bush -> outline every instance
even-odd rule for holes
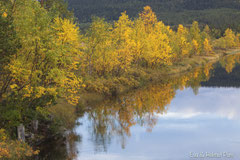
[[[34,151],[30,146],[23,142],[15,140],[10,140],[6,133],[4,129],[0,129],[0,159],[9,160],[7,159],[16,160],[25,159],[34,155],[36,155],[40,152],[38,150]]]

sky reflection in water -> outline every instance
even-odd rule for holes
[[[132,160],[178,160],[195,159],[190,157],[190,152],[198,153],[203,152],[212,152],[216,153],[229,152],[235,157],[231,159],[240,159],[240,154],[239,150],[240,146],[240,89],[236,88],[209,88],[201,87],[197,96],[193,92],[191,88],[188,88],[182,91],[178,90],[175,97],[172,101],[166,114],[162,115],[161,114],[157,115],[158,119],[156,126],[153,128],[152,132],[146,132],[146,128],[136,125],[131,128],[131,136],[126,139],[126,144],[124,149],[122,149],[120,141],[115,136],[107,147],[107,152],[103,151],[100,146],[96,150],[96,146],[93,142],[87,128],[92,125],[86,123],[88,117],[78,120],[85,125],[78,126],[75,130],[76,133],[82,136],[82,142],[76,144],[78,152],[77,159],[86,160],[121,160],[125,159]]]

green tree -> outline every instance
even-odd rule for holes
[[[77,77],[74,73],[80,54],[79,50],[80,44],[79,28],[69,20],[59,18],[51,19],[51,17],[45,9],[41,7],[39,2],[30,0],[16,0],[15,9],[13,16],[13,24],[16,32],[16,36],[19,40],[20,46],[11,57],[8,64],[4,66],[3,72],[7,73],[7,80],[1,77],[0,88],[5,88],[1,93],[0,110],[2,114],[0,115],[1,126],[4,126],[9,129],[17,125],[21,122],[26,123],[37,115],[36,107],[46,107],[53,104],[58,97],[65,97],[70,103],[75,104],[78,102],[77,90],[81,87],[81,79]]]

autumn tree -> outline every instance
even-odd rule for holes
[[[118,62],[118,72],[121,70],[125,71],[130,67],[133,60],[133,50],[135,47],[135,42],[134,42],[132,37],[133,35],[133,22],[131,21],[126,13],[127,12],[123,12],[118,21],[114,23],[113,35],[114,39],[113,44],[115,45],[115,49],[113,51],[117,56]]]
[[[192,24],[192,25],[190,29],[190,35],[193,42],[192,41],[194,49],[194,50],[196,53],[197,54],[201,53],[202,51],[202,47],[203,43],[201,35],[201,30],[200,32],[199,26],[197,21],[194,21]]]
[[[193,50],[194,54],[199,55],[200,53],[199,47],[199,43],[194,39],[192,40]]]
[[[143,56],[149,66],[152,66],[162,64],[170,65],[171,64],[171,60],[172,54],[171,56],[172,50],[172,49],[169,42],[169,38],[166,33],[162,33],[161,26],[162,28],[162,24],[161,22],[157,22],[153,28],[153,32],[150,33],[145,40],[147,41],[145,42],[146,48],[145,53]]]
[[[36,107],[45,107],[54,104],[57,98],[62,97],[66,98],[70,103],[74,104],[78,103],[79,98],[76,94],[77,90],[81,88],[81,79],[75,75],[74,71],[79,60],[80,52],[79,53],[80,46],[79,44],[80,40],[78,27],[72,21],[56,17],[53,20],[46,10],[40,6],[39,2],[30,0],[17,0],[15,5],[15,10],[13,14],[13,23],[17,38],[19,39],[20,46],[11,57],[8,64],[4,66],[3,72],[5,72],[7,78],[1,79],[0,87],[2,91],[1,93],[2,99],[0,103],[0,110],[3,114],[0,115],[1,122],[1,126],[7,126],[11,128],[17,125],[24,120],[34,118],[37,114]]]
[[[209,26],[207,25],[206,24],[203,30],[202,35],[203,39],[207,38],[208,39],[210,40],[211,38],[211,30]]]
[[[99,75],[104,75],[102,74],[110,73],[118,62],[116,54],[116,52],[113,52],[112,33],[112,26],[108,23],[104,21],[104,19],[99,18],[95,17],[85,36],[86,38],[86,47],[85,47],[83,60],[82,67],[86,69],[89,75],[91,75],[95,72]]]
[[[145,41],[148,34],[145,29],[144,23],[142,19],[140,18],[139,18],[134,21],[133,30],[133,35],[132,37],[134,41],[135,45],[135,47],[133,49],[133,59],[134,63],[140,64],[143,58],[143,57],[145,50],[146,45],[145,44],[146,41]]]
[[[204,51],[206,55],[208,55],[212,53],[213,52],[211,44],[210,44],[208,39],[206,37],[203,44],[204,46]]]
[[[224,34],[224,38],[226,45],[227,49],[228,48],[236,47],[237,46],[236,41],[236,37],[234,33],[231,29],[228,28],[225,32]]]
[[[145,28],[147,32],[151,32],[152,28],[157,21],[157,18],[155,14],[152,10],[150,6],[146,6],[146,8],[145,6],[143,12],[139,14],[139,17],[143,20],[145,27]]]
[[[188,29],[183,26],[184,25],[179,25],[178,28],[177,32],[174,39],[171,39],[174,41],[172,42],[173,44],[174,51],[177,55],[177,57],[182,58],[184,56],[189,56],[191,49],[191,45],[188,39],[188,35],[189,33]]]
[[[217,47],[226,49],[227,48],[232,48],[237,46],[238,45],[238,41],[239,41],[235,34],[232,30],[228,28],[227,30],[226,28],[226,30],[223,37],[220,38],[216,40],[216,42],[215,46]]]

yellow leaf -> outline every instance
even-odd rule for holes
[[[2,17],[6,18],[8,14],[5,12],[2,14]]]

